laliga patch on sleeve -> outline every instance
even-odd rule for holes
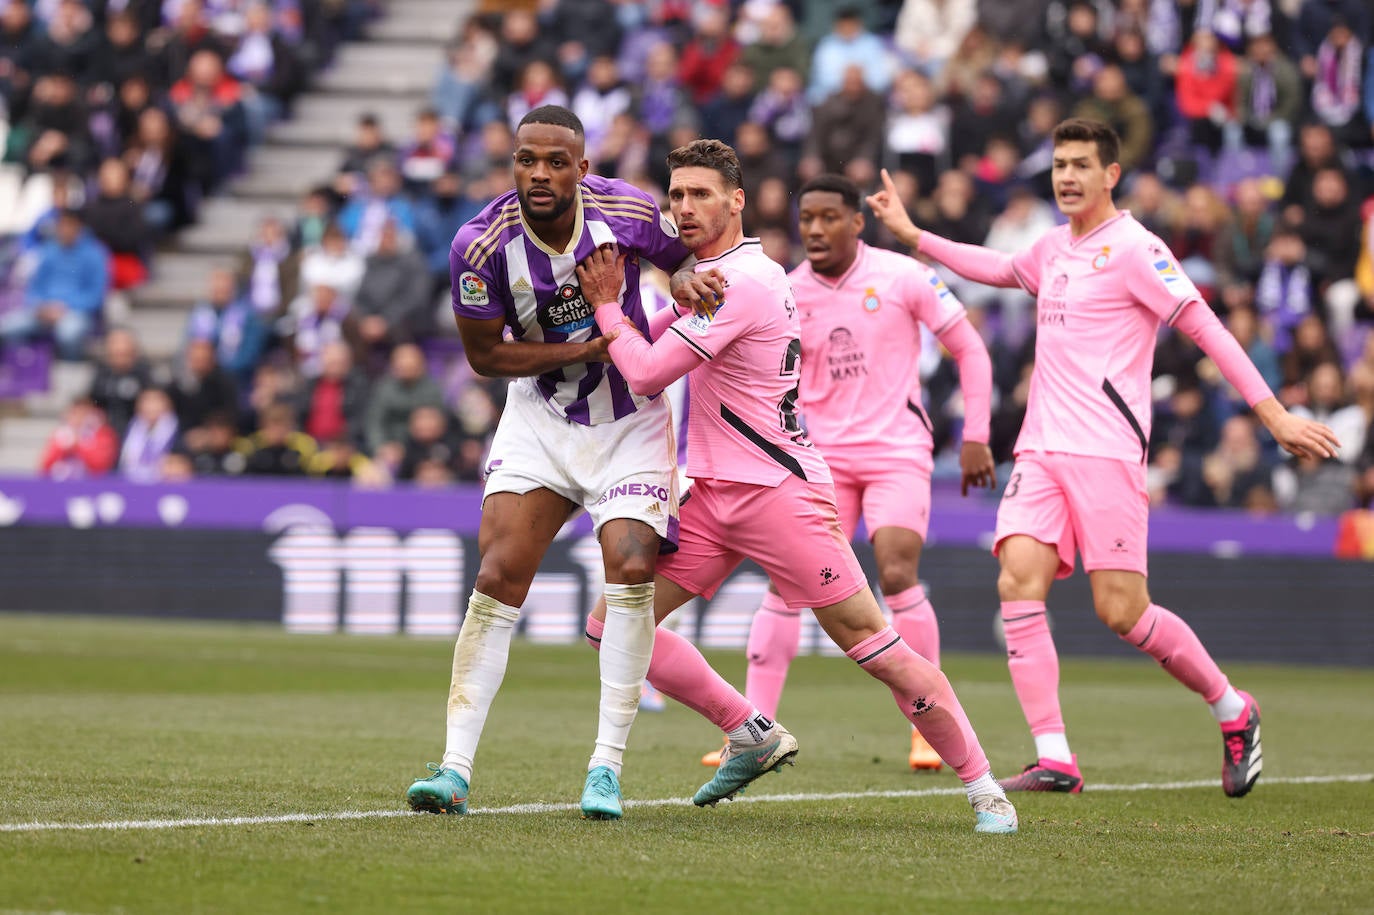
[[[473,272],[469,271],[461,274],[459,284],[460,302],[465,305],[476,306],[486,305],[490,302],[485,281]]]
[[[690,331],[699,336],[704,336],[708,334],[713,318],[712,314],[696,313],[685,321],[685,328]]]

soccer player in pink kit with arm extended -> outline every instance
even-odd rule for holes
[[[738,159],[729,145],[702,139],[670,153],[669,199],[682,241],[698,257],[697,270],[717,269],[724,277],[725,295],[710,313],[675,315],[672,308],[649,320],[651,344],[621,311],[625,255],[604,247],[577,268],[583,290],[597,302],[596,321],[610,341],[610,356],[635,393],[648,396],[686,374],[689,380],[688,471],[695,485],[681,509],[678,551],[658,561],[653,608],[658,621],[699,594],[709,598],[744,557],[755,560],[768,572],[790,607],[812,607],[824,629],[864,670],[889,687],[905,717],[921,730],[965,783],[979,832],[1016,832],[1017,820],[946,677],[887,626],[840,524],[827,465],[807,439],[796,404],[801,354],[799,321],[786,275],[742,229],[743,193]],[[729,797],[765,773],[793,760],[797,740],[728,685],[684,638],[661,628],[656,636],[648,676],[658,689],[714,721],[731,738],[718,772],[692,799],[700,807]],[[589,620],[588,636],[594,645],[601,635],[600,607]]]
[[[841,525],[851,540],[861,514],[874,548],[881,590],[892,615],[892,627],[911,648],[939,667],[939,631],[935,612],[917,576],[929,519],[933,444],[931,423],[923,407],[918,367],[923,323],[956,359],[965,409],[961,455],[962,487],[995,485],[995,466],[988,442],[992,373],[988,352],[957,298],[929,267],[905,255],[869,247],[859,239],[864,227],[859,187],[841,175],[821,175],[805,184],[797,194],[799,227],[808,260],[789,274],[799,309],[802,332],[801,402],[810,438],[821,449],[832,474]],[[767,717],[774,717],[790,664],[798,651],[801,617],[771,585],[752,624],[747,648],[748,670],[745,694]],[[909,763],[912,769],[939,769],[941,759],[913,727]],[[720,750],[703,757],[703,764],[718,765]]]
[[[1151,368],[1158,327],[1165,322],[1192,338],[1243,396],[1280,445],[1296,455],[1333,456],[1338,443],[1328,427],[1291,415],[1273,396],[1242,349],[1202,299],[1165,245],[1111,200],[1120,175],[1118,136],[1106,124],[1073,118],[1055,128],[1051,179],[1058,206],[1070,220],[1016,256],[952,242],[915,228],[897,197],[890,177],[883,173],[884,190],[868,198],[876,216],[904,242],[970,279],[998,287],[1020,287],[1037,297],[1037,337],[1027,412],[1015,449],[1016,459],[999,506],[993,550],[1001,561],[998,585],[1011,679],[1035,740],[1038,760],[1004,785],[1008,790],[1079,792],[1084,781],[1067,740],[1058,698],[1058,660],[1045,615],[1045,602],[1054,579],[1071,575],[1077,550],[1089,575],[1097,616],[1123,639],[1157,660],[1168,673],[1208,702],[1224,740],[1223,789],[1232,798],[1246,795],[1261,773],[1260,708],[1251,696],[1234,688],[1184,620],[1151,601],[1146,578],[1147,491],[1146,462],[1151,413]]]

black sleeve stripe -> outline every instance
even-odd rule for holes
[[[1136,436],[1141,446],[1142,454],[1141,462],[1145,464],[1148,454],[1148,444],[1142,428],[1136,417],[1130,410],[1124,399],[1108,379],[1104,379],[1102,385],[1103,390],[1116,408],[1122,413]]]
[[[808,481],[799,462],[791,455],[773,443],[767,440],[730,409],[722,403],[721,408],[722,419],[773,460],[803,481]]]
[[[681,339],[692,349],[704,359],[710,361],[714,356],[708,351],[698,344],[676,327],[668,328]]]
[[[1032,289],[1020,272],[1013,261],[1011,267],[1014,276],[1019,285],[1029,294],[1034,296],[1038,296],[1038,292]]]
[[[1175,308],[1166,321],[1166,324],[1172,326],[1177,319],[1183,309],[1190,303],[1196,300],[1192,296],[1179,301]]]

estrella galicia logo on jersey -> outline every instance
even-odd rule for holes
[[[538,309],[538,319],[540,326],[546,330],[567,334],[592,326],[594,322],[594,310],[581,291],[580,286],[570,283],[564,283],[559,289],[553,299]]]
[[[1167,288],[1172,289],[1183,282],[1183,276],[1177,267],[1167,257],[1156,261],[1152,265],[1155,271]]]
[[[1110,247],[1105,245],[1097,255],[1096,255],[1091,263],[1093,269],[1099,271],[1106,267],[1110,256]]]
[[[479,306],[488,304],[489,300],[488,291],[485,281],[474,272],[468,271],[461,274],[459,278],[459,287],[460,301],[465,305]]]
[[[874,288],[868,287],[865,291],[865,296],[863,300],[863,307],[866,312],[871,313],[877,312],[881,306],[881,301]]]

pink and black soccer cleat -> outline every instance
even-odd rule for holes
[[[1005,791],[1019,791],[1081,793],[1083,786],[1083,779],[1077,766],[1075,753],[1072,763],[1042,758],[1025,767],[1022,773],[1012,778],[1001,780],[1000,783]]]
[[[1222,783],[1225,794],[1230,797],[1242,797],[1250,791],[1262,770],[1261,731],[1260,727],[1261,719],[1259,706],[1250,694],[1243,692],[1239,693],[1245,701],[1245,709],[1236,720],[1221,723],[1224,748]]]

